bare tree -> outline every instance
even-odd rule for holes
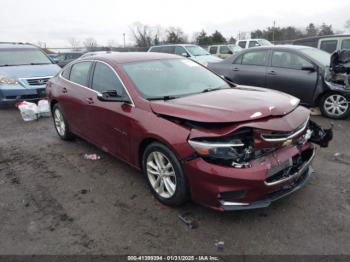
[[[83,43],[83,44],[88,51],[94,51],[98,45],[96,40],[94,38],[90,37],[88,38],[86,38]]]
[[[38,41],[37,43],[37,47],[38,46],[41,48],[46,48],[46,43],[41,41]]]
[[[150,47],[152,44],[154,37],[154,33],[151,26],[146,25],[142,24],[142,23],[137,22],[133,24],[130,29],[131,31],[131,33],[138,47]]]
[[[68,41],[71,47],[75,50],[79,48],[80,42],[80,41],[73,37],[72,37],[68,39]]]
[[[345,28],[350,30],[350,19],[346,21],[345,24]]]

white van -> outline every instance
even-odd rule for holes
[[[236,46],[237,45],[244,49],[253,47],[268,46],[272,46],[273,44],[267,40],[265,39],[248,39],[244,40],[239,40],[236,42]]]

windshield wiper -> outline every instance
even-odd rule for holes
[[[30,63],[30,65],[43,65],[50,64],[52,63]]]
[[[224,89],[228,89],[226,88],[219,87],[217,88],[209,88],[205,89],[202,91],[200,92],[203,93],[210,92],[219,90]]]
[[[167,101],[165,100],[170,100],[174,99],[179,98],[179,96],[175,96],[167,95],[168,96],[153,97],[148,98],[146,99],[151,101],[154,100],[162,100]]]

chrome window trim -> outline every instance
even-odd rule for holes
[[[264,141],[269,142],[283,142],[287,140],[291,139],[303,132],[306,128],[309,122],[309,117],[307,120],[300,129],[286,137],[280,138],[265,138],[263,133],[262,135],[261,133],[261,137]]]
[[[135,107],[134,101],[133,100],[130,94],[121,78],[120,78],[118,74],[112,66],[107,63],[103,61],[97,60],[82,60],[69,64],[69,66],[73,66],[76,64],[84,62],[97,62],[102,63],[106,65],[114,72],[118,79],[121,83],[126,93],[129,98],[131,103],[129,105],[133,107]],[[62,70],[59,75],[59,79],[60,78],[68,82],[79,86],[92,91],[94,92],[98,95],[103,95],[100,93],[93,89],[82,85],[71,81],[67,79],[62,75],[65,70]]]

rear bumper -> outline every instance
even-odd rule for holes
[[[201,158],[197,158],[189,161],[184,164],[184,168],[189,181],[191,194],[193,200],[200,204],[213,209],[222,211],[243,210],[267,207],[274,201],[286,196],[296,191],[305,185],[312,173],[311,163],[315,155],[315,149],[312,144],[308,143],[301,147],[293,146],[286,148],[282,148],[271,154],[251,162],[252,166],[249,168],[236,168],[212,164],[207,162]],[[296,168],[291,169],[287,164],[292,160],[300,157],[302,158]]]
[[[33,88],[15,88],[17,87],[5,89],[0,89],[0,104],[12,104],[19,101],[35,101],[40,99],[46,97],[45,86],[41,86],[43,87]]]

